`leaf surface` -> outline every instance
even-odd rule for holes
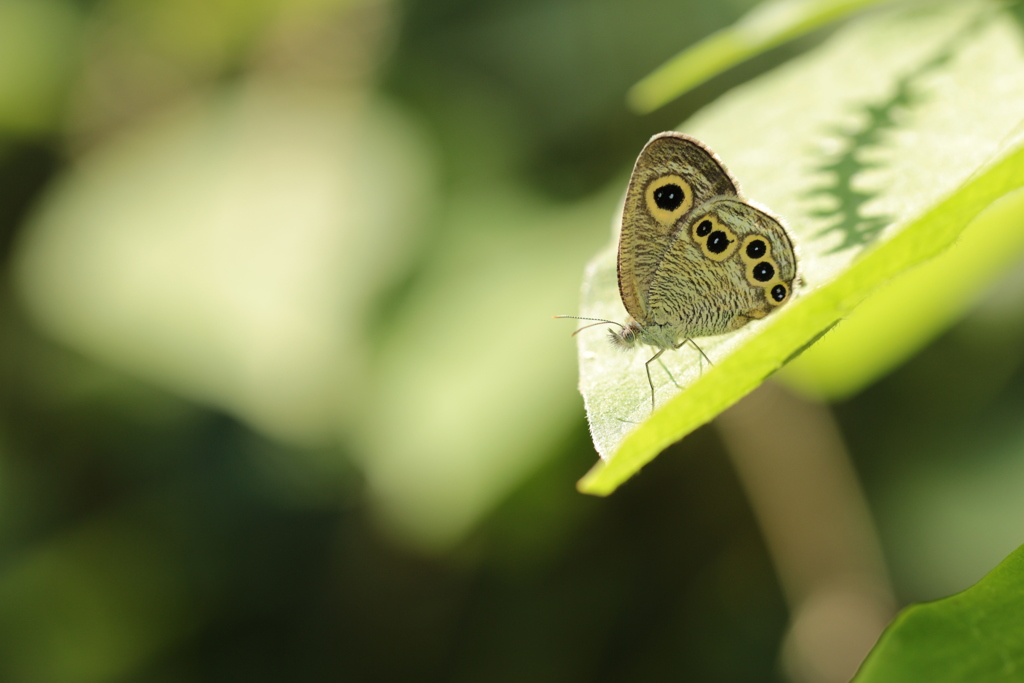
[[[732,334],[697,340],[715,365],[709,368],[691,348],[663,354],[661,363],[652,364],[658,409],[652,416],[645,367],[649,349],[627,354],[614,351],[598,331],[583,331],[579,336],[580,381],[595,445],[602,459],[578,485],[583,492],[607,495],[665,448],[729,407],[843,320],[875,289],[897,275],[932,258],[954,243],[971,220],[996,200],[1024,184],[1021,114],[1024,110],[1024,56],[1019,23],[994,3],[977,1],[895,7],[854,21],[816,50],[725,96],[679,128],[713,147],[743,186],[745,195],[783,217],[797,245],[802,287],[775,313]],[[584,280],[581,315],[622,321],[626,317],[616,288],[615,240],[589,264]]]
[[[642,113],[650,112],[724,71],[767,50],[874,5],[892,0],[769,0],[757,6],[732,26],[716,32],[679,53],[635,85],[628,94],[628,100],[633,109]]]
[[[961,683],[1019,681],[1024,677],[1024,547],[1020,547],[977,584],[959,594],[938,601],[913,606],[903,611],[885,631],[855,677],[853,683],[901,683],[907,681],[928,681],[932,683]]]

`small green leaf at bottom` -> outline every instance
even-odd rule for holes
[[[1024,547],[1023,545],[974,586],[959,594],[934,602],[912,606],[903,611],[885,631],[863,664],[852,683],[908,683],[919,681],[930,683],[991,683],[1024,681]]]

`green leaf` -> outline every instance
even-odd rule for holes
[[[1019,681],[1024,677],[1024,547],[1023,545],[974,586],[957,595],[930,603],[912,606],[901,613],[883,634],[854,679],[854,683],[878,683],[916,681],[935,683],[959,683]]]
[[[681,52],[636,84],[628,94],[628,104],[639,113],[648,113],[724,71],[767,50],[869,7],[889,0],[770,0],[759,5],[735,24],[709,36]]]
[[[652,416],[644,366],[648,353],[620,354],[590,330],[579,335],[581,381],[594,441],[602,460],[578,485],[583,492],[607,495],[665,448],[730,406],[836,325],[876,288],[898,274],[937,255],[956,241],[966,225],[995,200],[1024,184],[1024,152],[1019,119],[1024,108],[1024,63],[1019,24],[993,3],[978,1],[895,8],[853,22],[815,51],[726,96],[680,128],[715,148],[744,186],[746,196],[766,204],[784,217],[797,244],[803,286],[781,310],[732,334],[698,341],[715,365],[701,368],[700,355],[688,348],[661,356],[665,365],[652,364],[659,408]],[[584,278],[582,315],[615,320],[626,318],[616,287],[614,243],[592,261]]]
[[[840,399],[854,394],[899,365],[959,319],[998,278],[1018,263],[1024,246],[1024,192],[1016,191],[990,207],[964,230],[954,247],[880,287],[831,333],[779,372],[779,379],[806,394],[823,399]],[[993,250],[993,244],[1002,246]]]

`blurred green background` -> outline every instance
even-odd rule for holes
[[[716,428],[704,428],[674,447],[608,500],[579,496],[573,484],[595,460],[578,394],[572,329],[550,315],[575,312],[583,263],[606,242],[633,159],[650,134],[675,126],[719,95],[827,38],[828,29],[778,48],[706,83],[652,115],[636,116],[625,106],[626,89],[677,51],[739,19],[756,1],[588,0],[0,0],[0,681],[773,681],[786,679],[779,652],[791,618],[757,520]],[[1024,540],[1024,268],[1019,267],[909,363],[832,410],[878,528],[897,603],[935,598],[966,588]]]

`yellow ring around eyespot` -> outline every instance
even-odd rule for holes
[[[725,261],[736,253],[739,243],[738,238],[734,232],[726,226],[713,214],[708,214],[692,224],[691,237],[698,243],[704,256],[714,261],[719,262]],[[724,251],[717,253],[710,251],[707,244],[708,238],[717,231],[722,231],[726,236],[728,245]],[[701,236],[697,234],[697,230],[703,222],[710,222],[712,227],[707,235]]]
[[[742,260],[746,263],[745,274],[748,284],[754,287],[763,288],[766,299],[771,306],[775,307],[785,302],[791,293],[791,287],[780,278],[778,265],[771,257],[771,243],[763,236],[756,234],[751,234],[744,238],[740,251]],[[754,266],[762,262],[767,262],[773,269],[773,276],[768,282],[762,282],[753,277]],[[751,258],[746,251],[749,244],[756,240],[761,240],[765,246],[765,254],[759,258]],[[786,296],[780,301],[776,301],[771,294],[771,290],[780,283],[786,288]]]
[[[674,224],[678,219],[693,207],[693,194],[692,187],[680,176],[673,174],[666,174],[656,178],[649,183],[645,192],[645,200],[648,211],[659,223],[666,226]],[[667,210],[658,206],[654,196],[656,191],[668,185],[676,185],[683,191],[683,198],[679,206],[671,210]]]
[[[752,234],[745,237],[741,245],[741,256],[744,261],[752,262],[756,263],[758,261],[770,258],[772,253],[771,243],[763,236],[756,234]],[[764,243],[766,250],[765,254],[761,258],[755,259],[751,259],[746,252],[748,245],[755,240],[760,240]]]
[[[748,260],[745,271],[746,278],[749,284],[754,287],[769,288],[780,282],[778,266],[772,258],[766,256],[755,260]],[[772,268],[773,274],[769,281],[760,281],[755,278],[753,272],[755,267],[762,262],[767,262]]]
[[[712,231],[722,226],[714,214],[707,214],[691,223],[691,231],[690,236],[693,241],[700,245]],[[697,230],[703,222],[710,222],[712,226],[706,235],[702,236],[698,235]]]
[[[778,306],[787,301],[791,293],[791,288],[787,283],[776,278],[764,286],[765,297],[770,305],[774,306]],[[776,301],[772,296],[771,291],[775,286],[781,284],[786,290],[786,294],[781,301]]]

